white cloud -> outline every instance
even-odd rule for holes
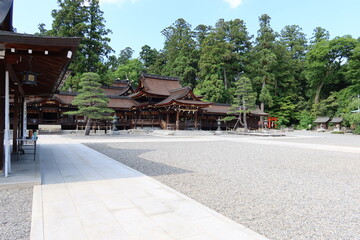
[[[104,3],[111,4],[121,5],[125,3],[126,2],[131,2],[133,4],[139,1],[140,0],[100,0],[100,3]]]
[[[236,8],[240,5],[241,5],[243,0],[223,0],[228,3],[229,3],[230,7],[232,8]]]

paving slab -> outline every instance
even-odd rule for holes
[[[235,239],[240,240],[265,240],[266,238],[225,217],[178,192],[102,154],[68,138],[52,135],[46,135],[39,138],[39,157],[41,164],[42,183],[34,188],[31,240],[65,239],[69,240],[94,239],[119,240],[123,239],[132,240],[142,239],[197,240]]]

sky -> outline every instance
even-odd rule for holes
[[[171,25],[179,18],[184,18],[194,29],[197,25],[202,24],[214,26],[219,19],[232,20],[238,18],[244,20],[250,34],[256,36],[259,27],[257,18],[266,12],[271,18],[271,27],[279,33],[286,25],[299,25],[310,39],[314,28],[319,26],[327,29],[330,33],[331,38],[349,34],[356,38],[360,37],[360,16],[359,12],[360,6],[360,0],[230,0],[100,0],[101,6],[106,22],[106,27],[112,30],[110,45],[117,53],[128,46],[135,50],[134,57],[141,51],[141,47],[145,45],[158,49],[163,48],[164,38],[161,33],[163,29]],[[47,28],[51,27],[52,22],[51,11],[58,8],[57,0],[14,0],[14,19],[13,24],[19,33],[27,33],[31,34],[37,32],[39,23],[45,23]]]

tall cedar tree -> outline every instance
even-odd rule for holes
[[[252,110],[256,109],[256,94],[253,90],[251,81],[248,77],[243,76],[239,77],[235,84],[236,84],[236,88],[234,101],[230,110],[233,113],[238,114],[238,119],[234,127],[234,131],[239,123],[243,126],[245,131],[249,130],[248,129],[247,118],[247,114],[251,112]]]
[[[101,89],[100,76],[95,73],[84,73],[81,77],[80,84],[79,82],[80,89],[78,94],[71,103],[79,108],[77,111],[70,111],[65,114],[84,116],[86,120],[86,124],[85,135],[89,135],[91,126],[93,120],[108,120],[113,118],[109,115],[114,112],[112,109],[108,108],[108,103],[109,101],[103,90]]]
[[[196,91],[205,96],[206,100],[217,102],[231,102],[234,91],[234,83],[240,72],[243,72],[247,64],[248,54],[251,47],[250,37],[247,31],[245,24],[242,20],[238,19],[227,21],[220,19],[217,23],[215,28],[205,38],[201,40],[202,43],[200,52],[199,69],[198,77],[201,81],[197,87]]]
[[[82,41],[70,66],[72,74],[67,80],[65,84],[65,89],[70,87],[76,89],[79,87],[79,81],[82,73],[89,72],[95,72],[102,75],[106,72],[104,61],[113,50],[108,44],[111,40],[107,36],[111,31],[105,28],[105,20],[103,17],[103,13],[100,9],[99,0],[58,0],[59,9],[52,11],[53,22],[52,25],[52,29],[46,32],[47,35],[65,37],[81,37]],[[44,33],[44,26],[39,24],[43,28],[39,30]]]
[[[256,45],[254,49],[254,59],[253,64],[252,71],[256,72],[257,78],[261,84],[261,88],[259,96],[259,100],[261,104],[260,107],[263,112],[265,108],[265,104],[271,106],[273,101],[269,86],[270,84],[274,85],[275,79],[274,70],[276,66],[277,62],[277,57],[274,51],[275,47],[276,34],[270,26],[270,22],[271,18],[267,14],[263,14],[263,15],[259,17],[259,22],[260,28],[258,31],[258,36],[256,39]]]
[[[163,52],[166,59],[166,63],[162,70],[162,75],[174,76],[178,76],[181,80],[183,85],[189,85],[195,87],[196,85],[196,77],[198,57],[196,49],[196,43],[193,37],[193,33],[190,24],[185,21],[185,20],[181,18],[176,20],[174,24],[164,29],[162,32],[165,38],[165,42]]]

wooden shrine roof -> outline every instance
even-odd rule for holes
[[[136,101],[130,98],[124,97],[109,97],[109,102],[108,107],[115,109],[126,109],[130,110],[130,109],[139,105],[140,104]]]
[[[6,50],[5,55],[5,59],[12,83],[12,88],[15,88],[16,84],[20,92],[20,93],[29,96],[52,95],[61,85],[70,63],[81,40],[81,38],[66,38],[60,37],[38,36],[27,34],[22,34],[5,31],[0,31],[0,44],[4,45]],[[30,85],[25,85],[21,83],[22,76],[24,71],[30,71],[38,74],[37,77],[38,78],[36,86]]]
[[[115,109],[130,109],[139,105],[139,103],[131,98],[119,96],[108,96],[109,100],[108,108],[109,107]],[[54,100],[56,100],[63,104],[70,105],[77,94],[76,93],[62,92],[62,93],[54,95]]]
[[[205,107],[206,107],[212,104],[208,102],[204,102],[197,98],[193,93],[190,87],[184,87],[180,88],[174,89],[170,91],[170,96],[164,100],[154,105],[157,106],[165,106],[174,104],[185,105],[191,105]]]
[[[343,119],[342,117],[333,117],[331,121],[329,122],[332,123],[340,123],[344,120]]]
[[[143,74],[140,80],[138,87],[135,91],[135,93],[130,95],[131,97],[136,98],[140,97],[144,95],[153,95],[166,97],[170,95],[170,91],[176,89],[183,87],[180,85],[179,78],[170,77],[162,76],[157,75]]]
[[[215,103],[211,105],[211,106],[204,109],[207,113],[217,114],[221,114],[226,115],[224,114],[229,114],[231,105],[229,104],[221,104]],[[269,114],[264,112],[259,109],[255,109],[250,112],[250,115],[257,116],[268,116]]]
[[[13,4],[13,0],[1,0],[0,3],[0,30],[11,31],[12,31],[13,26],[12,25],[12,20],[13,10],[12,12]]]
[[[329,122],[330,118],[331,117],[319,117],[313,122],[316,123],[325,123]]]

